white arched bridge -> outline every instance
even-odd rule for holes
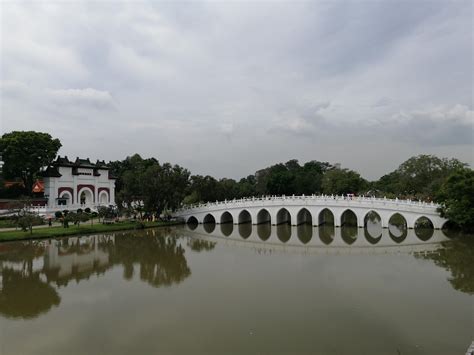
[[[364,227],[370,218],[378,218],[383,228],[387,228],[394,219],[402,223],[408,228],[413,228],[422,221],[431,224],[434,229],[441,229],[447,220],[441,217],[437,211],[438,204],[406,200],[365,197],[331,196],[285,196],[255,197],[186,206],[174,212],[173,216],[182,219],[188,223],[214,223],[218,224],[227,223],[240,224],[247,223],[258,224],[269,223],[273,225],[286,224],[294,225],[307,224],[317,226],[332,222],[337,228],[347,223],[351,223],[360,227]]]

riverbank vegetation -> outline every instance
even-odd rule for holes
[[[174,222],[155,221],[153,222],[143,221],[124,221],[111,224],[96,224],[92,225],[88,224],[84,225],[74,225],[68,228],[65,228],[61,226],[32,229],[31,233],[26,233],[22,230],[8,231],[0,232],[0,242],[9,241],[29,239],[48,238],[67,236],[109,232],[116,231],[130,230],[166,226],[178,224]]]

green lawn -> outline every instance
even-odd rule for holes
[[[138,222],[119,222],[112,224],[97,224],[91,225],[87,223],[82,224],[78,227],[71,224],[69,228],[59,227],[54,227],[37,229],[33,229],[33,233],[28,232],[24,232],[20,230],[16,231],[8,231],[0,232],[0,242],[5,241],[10,241],[26,239],[30,239],[45,238],[86,234],[107,232],[125,230],[133,230],[140,226]],[[145,228],[174,225],[178,223],[175,222],[142,222]]]
[[[4,219],[0,220],[0,228],[12,228],[16,227],[16,222],[12,220],[8,219]]]

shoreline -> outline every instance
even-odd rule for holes
[[[106,232],[111,232],[131,230],[137,230],[158,227],[164,227],[169,226],[180,225],[183,223],[174,221],[175,222],[120,222],[112,224],[97,224],[91,225],[86,223],[79,226],[70,226],[68,229],[61,226],[47,228],[33,229],[33,233],[25,232],[21,230],[13,231],[6,231],[0,232],[0,244],[4,242],[21,241],[25,240],[42,239],[71,236],[84,235]]]

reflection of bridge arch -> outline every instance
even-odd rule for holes
[[[345,251],[349,253],[358,253],[362,250],[366,253],[374,252],[379,253],[397,252],[403,249],[410,250],[411,246],[420,249],[432,246],[434,250],[439,243],[448,240],[441,230],[436,230],[428,242],[420,241],[413,229],[407,229],[407,234],[403,238],[391,238],[389,229],[384,229],[382,234],[376,238],[366,236],[364,229],[353,227],[336,228],[329,226],[312,227],[312,237],[301,234],[300,229],[310,227],[306,225],[296,226],[285,224],[274,226],[267,224],[258,225],[242,224],[243,230],[235,226],[229,236],[223,235],[219,227],[209,234],[206,230],[206,224],[198,226],[197,230],[182,229],[187,237],[204,236],[211,238],[221,239],[223,243],[229,243],[240,242],[250,246],[259,247],[265,245],[271,248],[301,248],[306,251],[315,250],[325,253],[325,250],[331,250],[337,253]]]
[[[233,227],[234,227],[232,223],[222,223],[220,227],[221,229],[221,233],[226,237],[231,235],[233,231]]]

